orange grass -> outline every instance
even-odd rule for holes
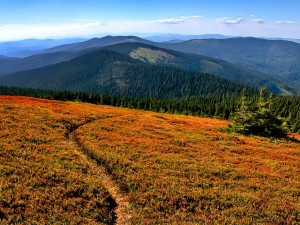
[[[300,144],[295,142],[254,137],[249,137],[219,132],[219,128],[227,127],[228,121],[187,116],[161,114],[135,110],[111,108],[112,112],[117,112],[118,116],[97,121],[79,128],[75,133],[78,139],[99,162],[103,163],[128,192],[136,210],[133,224],[154,224],[158,223],[193,224],[197,223],[250,224],[257,223],[280,224],[296,224],[300,222],[299,214],[300,210],[299,200],[300,192]]]
[[[89,119],[96,117],[96,107],[86,104],[81,108],[82,104],[57,102],[24,97],[10,97],[0,96],[0,224],[111,224],[114,219],[113,208],[114,204],[108,193],[102,186],[94,173],[76,154],[66,139],[65,135],[70,127],[79,125]]]
[[[1,187],[0,198],[0,216],[11,223],[84,223],[91,224],[99,222],[110,223],[113,216],[110,198],[93,173],[80,159],[69,145],[65,137],[69,130],[91,120],[99,119],[80,127],[75,131],[75,135],[91,156],[108,169],[128,193],[134,209],[133,224],[287,224],[299,224],[300,198],[300,143],[295,141],[276,140],[223,133],[218,130],[227,126],[228,121],[187,116],[173,115],[87,104],[44,100],[22,97],[0,97],[0,183]]]

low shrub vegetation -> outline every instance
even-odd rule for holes
[[[78,104],[36,99],[25,97],[14,97],[0,96],[0,224],[111,224],[115,219],[114,210],[114,203],[108,193],[102,186],[96,175],[82,160],[74,151],[66,138],[69,129],[95,117],[96,108],[86,103],[83,108]]]

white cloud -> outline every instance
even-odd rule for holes
[[[224,18],[219,18],[216,20],[218,23],[229,24],[238,24],[244,21],[245,21],[245,19],[241,17],[238,18],[234,20],[230,20],[229,17],[222,17]]]
[[[189,34],[202,34],[217,33],[225,35],[236,36],[276,37],[300,38],[300,26],[293,21],[277,21],[277,23],[272,23],[266,22],[262,23],[262,19],[255,17],[231,19],[227,17],[209,21],[196,18],[193,16],[182,16],[182,17],[148,21],[150,20],[125,20],[103,21],[80,21],[62,24],[12,24],[0,25],[0,41],[25,39],[30,38],[56,38],[67,37],[90,36],[98,36],[102,34],[120,35],[124,34],[145,33],[174,33],[191,35]],[[238,26],[234,26],[233,24],[239,24]]]
[[[202,18],[204,16],[198,15],[193,15],[195,16],[190,16],[190,18]]]
[[[150,21],[150,23],[166,24],[178,24],[184,22],[185,22],[185,18],[182,17],[181,19],[175,19],[173,18],[165,19]]]
[[[90,27],[95,26],[99,26],[104,25],[106,24],[102,21],[95,21],[97,22],[93,22],[85,24],[82,26]]]
[[[200,15],[194,15],[192,16],[179,16],[181,17],[177,19],[175,18],[161,19],[159,20],[149,21],[149,23],[166,24],[176,24],[183,23],[189,21],[193,21],[197,19],[204,17]]]
[[[279,24],[296,24],[296,21],[277,21],[274,23]]]
[[[255,22],[260,24],[264,24],[264,20],[260,18],[254,18],[256,19],[251,19],[252,22]]]
[[[30,38],[44,38],[53,37],[74,36],[83,34],[87,35],[99,32],[107,25],[101,21],[95,21],[90,23],[83,23],[57,24],[53,25],[45,24],[8,24],[0,26],[0,34],[1,32],[0,40],[16,40]]]

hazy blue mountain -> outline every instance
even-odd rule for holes
[[[8,75],[0,78],[0,85],[37,88],[44,89],[92,92],[103,94],[103,93],[135,97],[154,97],[177,98],[196,96],[226,96],[241,93],[243,88],[254,90],[245,85],[216,76],[205,73],[194,72],[172,67],[163,66],[159,66],[143,63],[116,52],[104,50],[100,50],[77,57],[69,61],[33,70],[24,71]]]
[[[265,38],[268,40],[280,40],[291,41],[296,43],[300,43],[300,39],[296,39],[284,38]]]
[[[213,74],[232,80],[236,81],[255,87],[267,87],[267,89],[279,94],[295,94],[295,87],[283,79],[250,69],[213,58],[194,54],[190,54],[168,50],[142,43],[130,42],[123,42],[130,40],[135,40],[135,38],[121,37],[108,37],[101,39],[93,39],[89,41],[68,45],[69,52],[64,46],[57,47],[56,49],[64,49],[64,52],[55,52],[35,55],[26,58],[0,59],[0,77],[11,73],[26,70],[38,68],[45,66],[70,60],[86,53],[98,50],[101,43],[102,45],[112,43],[112,41],[120,41],[124,43],[104,47],[105,49],[114,51],[126,55],[143,62],[158,65],[162,65],[176,67],[188,70]],[[143,41],[143,39],[139,39],[138,40]],[[92,46],[98,46],[93,48]]]
[[[300,54],[299,45],[293,42],[283,41],[275,41],[253,38],[204,39],[198,39],[177,43],[153,42],[134,36],[107,36],[103,38],[96,38],[86,41],[64,45],[44,50],[44,53],[20,59],[14,58],[0,58],[0,76],[19,71],[37,68],[69,60],[86,53],[94,51],[102,47],[106,47],[118,43],[136,43],[128,47],[133,51],[132,47],[138,42],[187,53],[192,53],[195,55],[181,55],[178,53],[169,53],[162,49],[154,49],[153,51],[161,51],[165,54],[176,55],[175,59],[170,61],[157,60],[154,64],[172,66],[197,71],[207,72],[248,84],[252,86],[267,86],[268,89],[283,94],[300,93],[300,80],[299,76],[300,66]],[[146,56],[151,58],[152,53],[148,49],[148,53],[139,50],[144,56],[139,55],[135,56],[141,61],[153,64],[149,59],[143,60],[142,57]],[[125,45],[117,45],[110,49],[124,54],[123,50],[118,48],[125,48]],[[18,44],[29,45],[36,40],[28,40]],[[200,54],[200,59],[195,56]],[[152,49],[154,46],[145,48]],[[203,55],[210,56],[205,58]],[[216,58],[221,59],[219,62]]]
[[[91,48],[97,48],[115,44],[119,43],[130,42],[138,42],[151,44],[152,42],[149,41],[135,36],[105,36],[107,37],[99,38],[94,38],[84,42],[69,44],[56,47],[45,50],[44,53],[58,52],[65,51],[72,52],[85,50]]]
[[[221,59],[232,63],[241,65],[283,78],[295,84],[300,89],[300,44],[288,41],[278,40],[269,40],[254,38],[231,38],[229,39],[210,39],[194,40],[178,43],[157,43],[157,46],[183,52],[209,56],[215,58]]]
[[[23,58],[10,58],[12,59],[4,58],[0,58],[0,76],[20,71],[38,68],[45,66],[70,60],[76,57],[89,52],[95,51],[101,48],[101,47],[116,43],[130,42],[137,41],[144,43],[149,43],[151,42],[134,36],[119,36],[115,37],[107,36],[103,38],[94,38],[87,41],[82,42],[78,42],[71,44],[63,45],[45,50],[41,53],[30,56]]]
[[[53,52],[55,53],[39,54],[35,55],[24,58],[0,58],[0,76],[3,76],[12,73],[20,71],[38,68],[49,65],[62,62],[67,61],[81,54],[72,53],[66,52]]]
[[[67,38],[63,39],[28,39],[19,41],[1,42],[0,43],[0,54],[5,56],[14,57],[27,57],[41,52],[42,50],[65,44],[77,42],[84,41],[84,39],[76,38]]]
[[[171,34],[158,34],[154,36],[145,37],[145,39],[155,42],[170,42],[170,41],[174,42],[175,39],[177,42],[190,40],[193,39],[222,39],[231,38],[231,36],[227,36],[218,34],[213,34],[195,35],[189,35]]]

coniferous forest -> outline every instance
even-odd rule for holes
[[[219,94],[212,95],[207,97],[201,97],[171,98],[136,98],[117,95],[99,94],[83,92],[57,91],[37,89],[0,86],[0,95],[27,96],[54,100],[90,102],[89,103],[108,105],[127,108],[147,110],[157,112],[198,116],[203,117],[210,117],[224,119],[233,119],[234,114],[241,105],[242,92],[233,94],[232,96],[226,96]],[[290,131],[296,133],[300,133],[300,97],[280,96],[275,96],[272,105],[272,110],[275,115],[285,119]],[[258,90],[254,89],[249,89],[247,93],[248,95],[248,99],[249,109],[253,111],[258,110],[257,104],[260,98]]]

